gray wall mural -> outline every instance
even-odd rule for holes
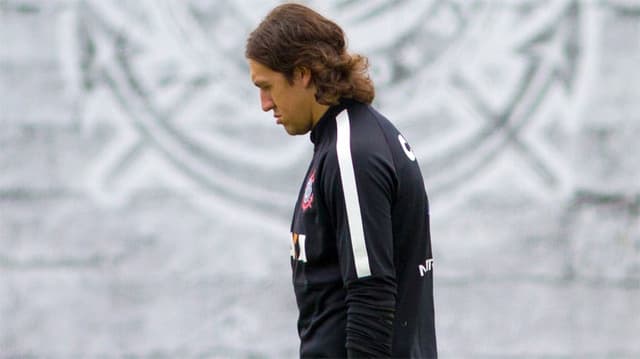
[[[243,56],[245,36],[278,1],[204,1],[0,0],[0,358],[293,358],[297,356],[296,309],[290,284],[289,223],[293,203],[312,150],[307,136],[291,138],[261,108]],[[377,89],[376,105],[402,130],[420,160],[431,202],[439,348],[442,358],[640,358],[640,68],[640,0],[493,1],[487,0],[317,1],[306,2],[344,26],[352,51],[368,55]]]

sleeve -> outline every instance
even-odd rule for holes
[[[341,123],[338,117],[338,132],[335,161],[330,161],[323,185],[328,208],[335,230],[341,272],[346,290],[347,317],[346,334],[346,347],[349,352],[368,357],[389,357],[391,352],[396,296],[396,280],[395,276],[391,210],[397,181],[390,154],[386,146],[375,146],[376,138],[360,136],[360,140],[349,135],[349,122]],[[346,125],[346,129],[340,125]]]

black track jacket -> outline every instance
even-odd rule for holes
[[[351,100],[342,100],[338,105],[330,107],[311,132],[311,140],[314,144],[314,154],[298,197],[292,223],[292,255],[293,282],[299,311],[298,330],[301,341],[300,356],[304,358],[346,358],[348,353],[356,353],[365,357],[436,358],[433,293],[433,262],[430,238],[428,201],[418,163],[406,140],[392,124],[371,106]]]

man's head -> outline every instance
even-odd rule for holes
[[[350,98],[370,104],[374,97],[374,86],[367,73],[367,59],[361,56],[347,53],[344,33],[338,25],[312,10],[304,6],[296,4],[284,4],[273,9],[248,38],[245,55],[249,61],[252,80],[260,89],[262,107],[264,111],[273,110],[275,115],[290,134],[299,134],[308,132],[319,118],[318,113],[327,106],[337,104],[341,98]]]
[[[289,135],[298,135],[307,133],[313,128],[328,106],[317,103],[314,98],[316,91],[311,81],[311,75],[309,69],[301,68],[295,71],[291,79],[287,79],[282,73],[274,71],[257,61],[249,59],[249,64],[252,82],[259,88],[262,109],[266,112],[272,110],[278,124],[282,124]]]

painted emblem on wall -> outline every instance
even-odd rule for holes
[[[378,96],[375,104],[399,126],[419,160],[433,200],[463,198],[465,189],[498,168],[515,164],[514,176],[521,176],[535,196],[555,195],[571,189],[572,181],[562,154],[562,140],[575,129],[595,48],[596,19],[585,2],[568,0],[550,2],[520,1],[508,4],[474,0],[371,2],[370,1],[311,1],[307,2],[345,27],[351,49],[369,56]],[[127,199],[132,192],[158,183],[191,193],[221,212],[251,213],[266,223],[286,223],[299,179],[291,173],[301,173],[310,158],[310,145],[306,138],[289,138],[259,108],[258,95],[250,82],[243,53],[245,36],[277,1],[220,1],[208,5],[200,1],[170,2],[107,2],[94,0],[80,3],[77,13],[75,34],[69,39],[76,49],[75,77],[84,95],[83,115],[89,123],[105,125],[113,131],[110,143],[87,178],[93,193],[104,200]]]

